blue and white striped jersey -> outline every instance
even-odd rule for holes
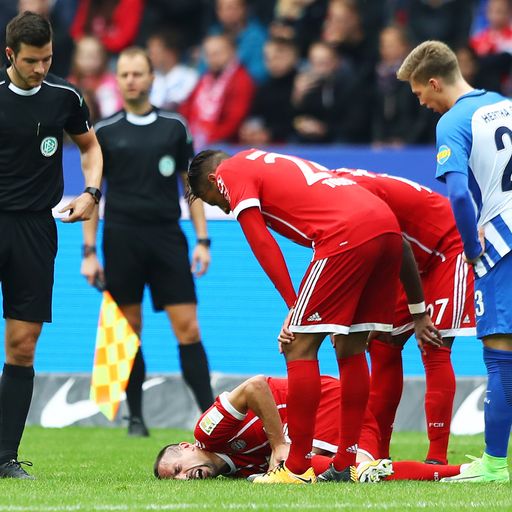
[[[475,266],[476,275],[481,277],[512,249],[512,101],[497,93],[480,90],[474,90],[458,99],[454,106],[442,116],[437,126],[437,166],[436,177],[442,181],[448,172],[458,172],[467,175],[469,189],[474,203],[478,227],[485,231],[486,249],[480,260]]]

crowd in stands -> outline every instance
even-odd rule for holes
[[[108,116],[120,108],[120,99],[113,73],[116,55],[127,46],[138,45],[147,49],[155,71],[151,102],[158,107],[178,112],[187,118],[198,149],[212,143],[233,142],[254,146],[285,143],[340,143],[397,146],[408,144],[431,144],[435,138],[436,114],[420,107],[407,84],[396,80],[396,71],[411,47],[424,40],[439,39],[450,45],[457,53],[465,78],[474,86],[512,95],[512,0],[18,0],[0,0],[0,29],[3,37],[7,21],[19,11],[30,10],[49,16],[55,29],[53,72],[67,78],[81,89],[88,102],[94,121]]]

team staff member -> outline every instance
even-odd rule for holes
[[[189,160],[193,155],[192,143],[185,121],[180,116],[153,108],[148,99],[153,79],[151,63],[143,49],[131,47],[120,54],[117,66],[117,78],[124,104],[124,110],[99,123],[96,127],[104,158],[104,173],[108,187],[106,197],[103,244],[106,285],[133,329],[140,335],[142,325],[141,306],[145,284],[149,285],[155,310],[166,310],[179,344],[180,361],[184,378],[191,388],[202,411],[206,410],[213,400],[207,358],[200,336],[196,308],[196,295],[188,257],[188,245],[179,225],[180,216],[178,175],[184,180]],[[138,350],[126,392],[130,415],[129,434],[148,436],[142,415],[142,385],[145,378],[145,366],[142,351]],[[200,202],[191,206],[190,211],[197,237],[192,264],[198,275],[205,273],[210,261],[209,242],[203,206]],[[96,237],[98,218],[96,214],[94,219],[84,225],[84,252],[81,272],[92,285],[103,272],[96,254]]]
[[[0,70],[0,230],[2,242],[0,249],[0,276],[2,283],[6,357],[0,384],[0,478],[33,478],[20,465],[17,455],[33,392],[35,347],[42,329],[42,323],[51,321],[52,292],[54,275],[54,260],[57,249],[57,233],[51,210],[61,199],[63,191],[62,156],[63,130],[67,133],[79,148],[86,187],[84,192],[64,208],[61,212],[70,212],[63,222],[72,222],[90,219],[100,198],[99,186],[101,181],[102,155],[94,132],[89,126],[89,112],[81,94],[66,81],[48,73],[52,60],[52,27],[45,18],[27,11],[11,19],[6,30],[6,56],[10,63],[9,68]]]
[[[195,443],[182,442],[165,446],[158,454],[154,464],[154,473],[157,478],[186,480],[212,478],[220,475],[239,478],[258,474],[276,466],[287,455],[289,447],[287,435],[287,400],[288,384],[287,379],[259,376],[249,378],[233,390],[219,395],[214,403],[197,421],[194,431]],[[333,377],[321,376],[321,394],[315,422],[312,450],[312,464],[316,472],[320,473],[328,467],[337,448],[338,437],[338,407],[340,390],[339,381]],[[460,466],[434,466],[412,461],[392,462],[388,460],[364,461],[357,465],[357,471],[352,472],[352,481],[377,482],[382,479],[391,480],[413,479],[418,480],[434,480],[459,473]],[[303,421],[312,421],[309,417]]]
[[[314,483],[316,478],[308,456],[312,443],[314,425],[303,420],[315,416],[320,398],[320,379],[317,352],[325,336],[332,333],[340,374],[340,418],[338,450],[330,468],[318,476],[323,481],[346,481],[350,479],[369,391],[369,377],[365,351],[369,330],[391,332],[396,289],[402,273],[410,302],[420,304],[424,299],[412,252],[403,241],[396,218],[384,202],[349,179],[334,175],[318,164],[292,156],[251,149],[230,157],[221,151],[207,150],[198,154],[191,163],[188,174],[191,199],[197,197],[228,212],[233,210],[256,257],[290,309],[279,338],[287,341],[283,347],[287,365],[289,388],[287,405],[289,430],[292,446],[284,465],[256,479],[255,483]],[[313,259],[304,276],[297,298],[282,253],[267,226],[296,242],[314,249]],[[419,314],[417,335],[428,342],[438,342],[438,335],[427,314]],[[401,273],[402,251],[407,270]]]
[[[508,444],[512,423],[512,296],[510,286],[512,279],[512,101],[497,93],[474,89],[463,79],[455,53],[445,44],[438,41],[427,41],[417,46],[405,59],[397,73],[399,79],[410,83],[412,91],[423,105],[442,114],[436,129],[437,161],[436,177],[446,183],[457,226],[463,240],[465,257],[473,266],[475,274],[475,304],[477,335],[484,342],[483,355],[488,375],[487,393],[484,406],[485,430],[485,450],[482,458],[478,458],[458,476],[447,480],[453,482],[510,482],[507,461]]]

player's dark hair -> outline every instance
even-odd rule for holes
[[[176,449],[179,447],[179,443],[173,443],[165,446],[161,449],[157,455],[156,459],[153,466],[153,472],[154,476],[158,479],[162,478],[159,473],[159,466],[162,459],[169,449]]]
[[[185,196],[189,204],[199,197],[204,190],[208,174],[214,171],[222,160],[229,157],[224,151],[208,149],[200,152],[192,159],[187,173],[188,183],[187,190]]]
[[[52,30],[50,22],[44,17],[38,14],[28,11],[19,14],[10,21],[6,28],[6,45],[12,49],[15,54],[19,52],[22,43],[28,45],[40,48],[44,46],[52,41]]]

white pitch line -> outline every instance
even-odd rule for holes
[[[133,510],[164,511],[201,509],[210,510],[214,507],[212,503],[204,504],[191,503],[169,504],[149,504],[141,505],[133,504],[101,505],[84,504],[55,506],[35,505],[28,506],[0,505],[0,512],[65,512],[88,511],[128,511]],[[405,510],[410,509],[416,509],[439,508],[439,503],[435,501],[425,501],[412,503],[396,502],[359,504],[349,503],[329,503],[329,509],[352,509],[356,508],[369,510],[374,509],[382,510],[399,509]],[[295,504],[275,503],[233,503],[221,505],[223,509],[236,510],[255,510],[259,509],[272,510],[307,510],[324,509],[324,504],[309,504],[299,503]],[[475,509],[489,509],[489,502],[462,501],[448,501],[446,505],[456,510],[468,507]],[[512,500],[507,501],[492,502],[493,507],[508,507],[512,506]]]

